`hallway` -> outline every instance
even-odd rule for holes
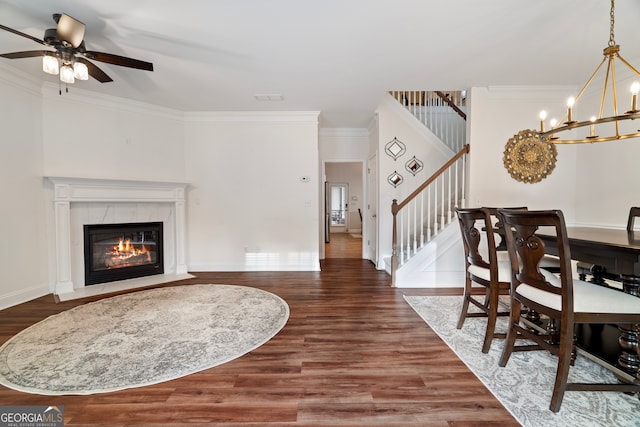
[[[325,243],[325,259],[336,258],[351,258],[362,259],[362,241],[363,243],[362,235],[357,235],[346,233],[330,233],[330,243]]]

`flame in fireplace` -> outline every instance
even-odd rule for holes
[[[106,252],[105,266],[108,268],[117,268],[148,263],[152,263],[151,253],[145,245],[136,244],[132,244],[130,239],[122,239],[121,237],[118,244],[114,246]]]

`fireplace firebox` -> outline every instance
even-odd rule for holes
[[[145,222],[143,223],[104,224],[84,225],[84,251],[85,273],[85,285],[90,285],[147,276],[164,273],[163,252],[163,222]]]

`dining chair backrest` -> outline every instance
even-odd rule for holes
[[[518,210],[529,210],[525,205],[521,207],[505,207],[501,208],[493,207],[485,207],[488,211],[491,217],[492,224],[494,232],[496,236],[496,247],[498,251],[506,251],[506,242],[504,238],[504,227],[502,222],[502,218],[498,211],[499,209]]]
[[[490,216],[488,210],[481,208],[456,208],[456,212],[459,222],[465,254],[466,266],[473,265],[485,268],[495,269],[495,239]],[[494,263],[494,267],[490,266]]]
[[[634,225],[635,219],[636,217],[640,217],[640,207],[631,207],[629,213],[627,227],[627,231],[633,231],[634,229]]]
[[[570,252],[565,223],[562,212],[558,210],[528,211],[502,210],[498,210],[502,216],[505,228],[513,232],[505,234],[512,273],[512,279],[511,291],[514,292],[522,283],[544,292],[562,296],[562,309],[573,309],[573,282],[571,273]],[[560,278],[540,268],[540,262],[545,256],[545,246],[543,242],[536,234],[540,227],[545,227],[545,231],[554,230],[557,242],[560,270]]]

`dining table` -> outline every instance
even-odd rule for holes
[[[629,231],[625,229],[579,226],[567,226],[566,229],[572,260],[602,266],[609,276],[617,279],[601,283],[605,286],[611,285],[621,291],[640,297],[640,231]],[[638,325],[608,325],[616,331],[616,340],[619,345],[617,361],[612,363],[614,367],[621,370],[629,380],[637,381],[640,377],[640,368],[639,339]],[[555,235],[541,227],[536,234],[541,238],[545,245],[545,252],[554,255],[559,255]],[[595,334],[600,337],[596,340],[600,345],[606,342],[606,337],[602,338],[603,325],[593,325],[593,329],[586,333],[589,337],[588,341],[593,342]],[[609,363],[599,350],[592,345],[588,350],[589,355],[595,354],[599,360],[605,363]]]

